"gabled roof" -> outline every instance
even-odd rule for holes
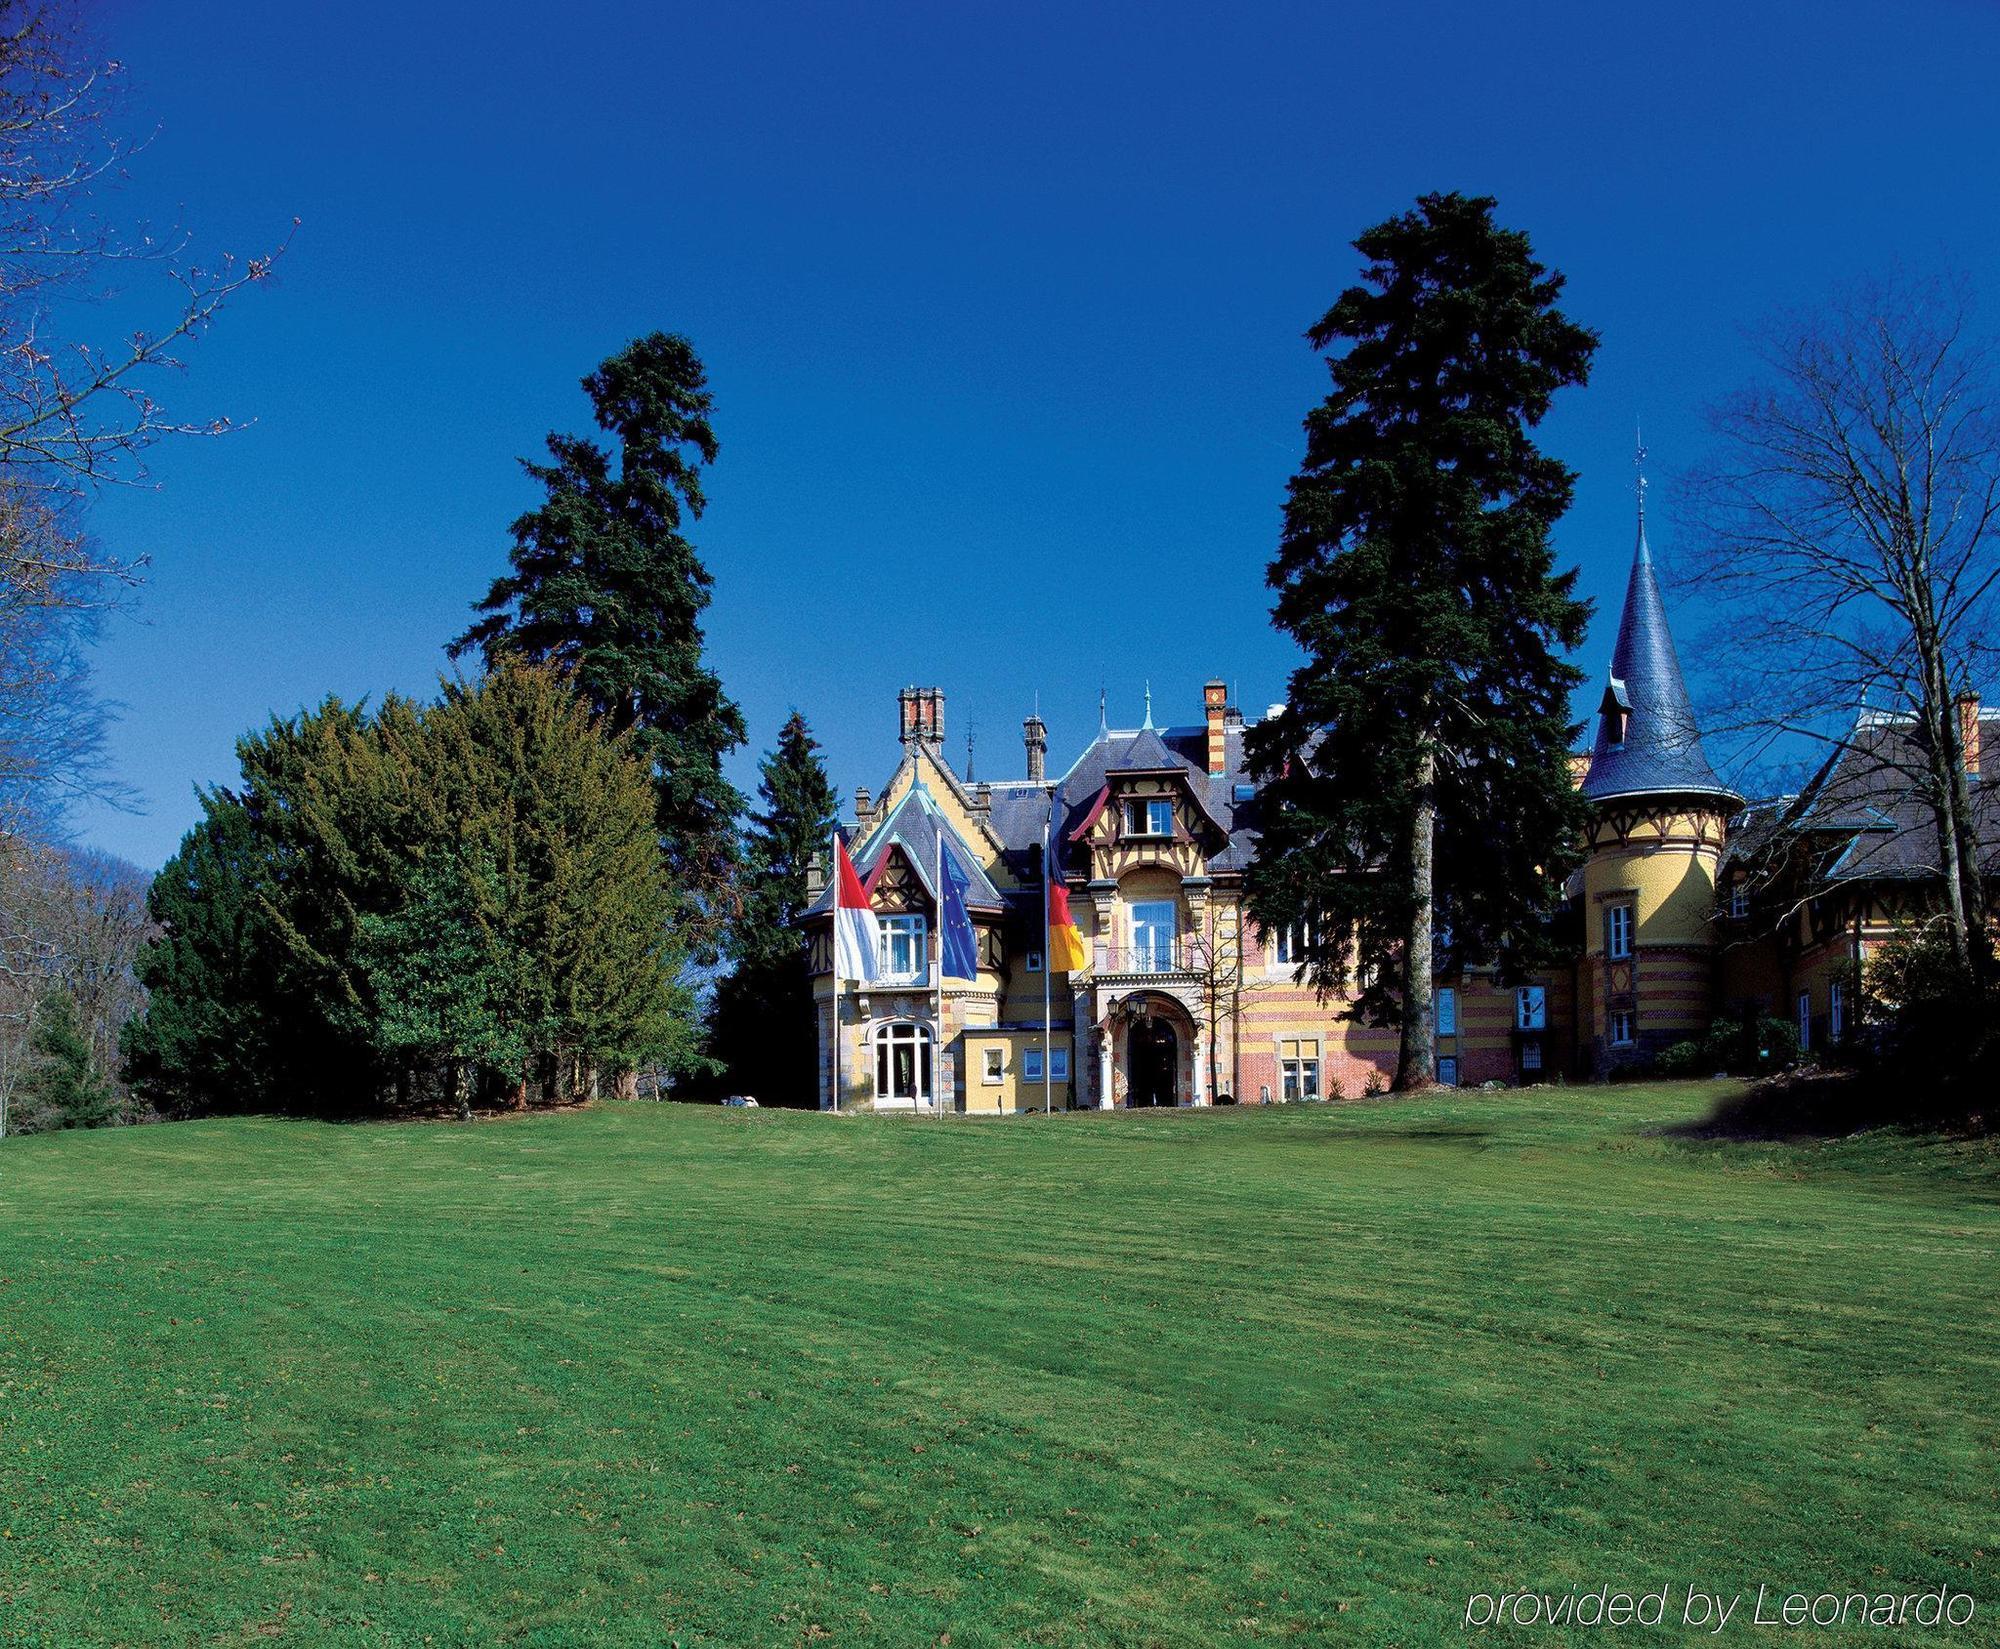
[[[1780,830],[1795,837],[1817,837],[1832,855],[1821,874],[1827,883],[1863,880],[1921,880],[1941,875],[1935,818],[1920,789],[1924,760],[1912,719],[1880,712],[1864,712],[1847,737],[1781,815]],[[2000,787],[1974,781],[1970,789],[1981,868],[1989,873],[2000,864]],[[1981,727],[2000,723],[1982,714]]]
[[[1717,778],[1702,749],[1698,729],[1667,622],[1665,608],[1641,515],[1637,543],[1590,765],[1581,789],[1592,800],[1663,793],[1689,793],[1713,796],[1734,804],[1741,800]]]
[[[892,848],[900,848],[927,895],[935,902],[938,895],[935,873],[941,837],[944,852],[964,878],[967,887],[966,902],[969,909],[998,912],[1006,907],[1006,899],[987,875],[980,862],[944,814],[929,790],[921,783],[913,785],[887,817],[875,824],[854,853],[855,866],[866,888],[871,892]],[[831,904],[830,889],[817,898],[805,914],[823,913]]]

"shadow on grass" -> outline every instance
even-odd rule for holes
[[[1991,1124],[1979,1105],[1965,1103],[1963,1091],[1922,1092],[1922,1088],[1878,1073],[1829,1072],[1778,1076],[1723,1095],[1705,1117],[1659,1130],[1666,1137],[1706,1140],[1774,1141],[1831,1139],[1884,1129],[1913,1133],[1979,1136],[1991,1132]]]

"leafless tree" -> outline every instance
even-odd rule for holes
[[[1727,700],[1711,728],[1755,754],[1790,738],[1844,746],[1863,707],[1903,722],[1912,737],[1870,742],[1935,816],[1939,873],[1954,950],[1967,970],[1982,968],[1984,895],[1958,702],[1990,661],[2000,560],[2000,407],[1991,348],[1973,333],[1969,290],[1962,281],[1900,277],[1848,292],[1817,313],[1786,318],[1762,340],[1767,382],[1724,401],[1711,414],[1719,451],[1689,486],[1693,550],[1681,570],[1711,619],[1704,652]]]
[[[109,856],[32,843],[20,837],[0,838],[0,1138],[19,1127],[15,1107],[29,1065],[39,1015],[54,992],[67,993],[90,1043],[94,1068],[114,1078],[119,1068],[119,1039],[123,1026],[143,1005],[143,992],[133,971],[138,952],[152,931],[146,905],[146,878],[139,870]]]
[[[103,486],[145,481],[145,453],[165,436],[226,432],[229,419],[189,420],[168,412],[154,392],[231,298],[269,275],[275,255],[196,262],[186,233],[125,233],[102,213],[102,199],[141,148],[113,127],[120,66],[93,50],[72,0],[0,0],[0,661],[0,831],[18,827],[31,799],[44,813],[60,807],[64,790],[91,783],[99,718],[89,700],[80,650],[97,618],[137,579],[138,565],[103,552],[77,525],[79,508]],[[90,303],[149,273],[169,292],[159,326],[100,343],[80,330]]]
[[[1253,950],[1261,956],[1261,938],[1247,917],[1240,902],[1209,901],[1206,923],[1192,928],[1181,943],[1181,964],[1195,974],[1195,991],[1207,1035],[1208,1061],[1208,1092],[1212,1103],[1219,1091],[1219,1033],[1225,1021],[1233,1025],[1237,1040],[1241,1035],[1240,1015],[1243,996],[1262,990],[1267,982],[1251,965]]]

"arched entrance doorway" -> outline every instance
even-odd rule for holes
[[[1132,1106],[1172,1106],[1178,1104],[1179,1041],[1174,1027],[1163,1018],[1157,1016],[1134,1021],[1127,1034],[1127,1105]]]

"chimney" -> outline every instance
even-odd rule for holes
[[[1207,771],[1212,776],[1222,775],[1227,769],[1225,728],[1227,701],[1227,686],[1220,679],[1211,679],[1203,688],[1206,723]]]
[[[872,799],[870,790],[866,785],[857,786],[855,793],[855,807],[857,824],[864,832],[872,822]]]
[[[983,820],[990,817],[992,791],[990,783],[980,782],[974,789],[973,810],[976,816]]]
[[[1027,778],[1032,783],[1043,783],[1045,778],[1045,761],[1048,739],[1046,726],[1037,713],[1024,720],[1024,739],[1027,757]]]
[[[1967,691],[1960,694],[1956,702],[1959,719],[1959,727],[1965,772],[1968,776],[1976,778],[1980,775],[1981,754],[1980,697],[1976,692]]]
[[[942,745],[944,696],[941,689],[906,687],[899,692],[899,739],[904,744],[921,741],[936,750]]]

